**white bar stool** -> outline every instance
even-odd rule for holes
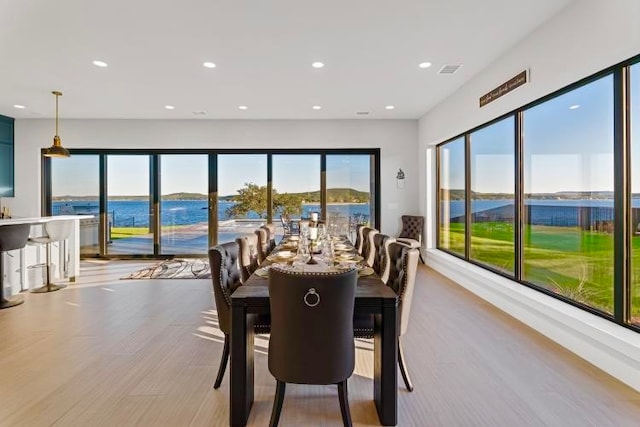
[[[51,244],[55,242],[64,242],[70,237],[73,225],[73,221],[65,220],[55,220],[44,223],[45,236],[29,238],[27,243],[34,245],[41,244],[45,244],[46,248],[46,263],[32,266],[29,268],[42,267],[46,267],[46,281],[45,285],[31,290],[34,293],[42,293],[56,291],[67,286],[51,283]],[[66,262],[66,255],[65,257],[65,264]]]

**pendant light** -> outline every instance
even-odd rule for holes
[[[52,94],[55,95],[56,99],[55,128],[55,134],[52,146],[44,150],[44,156],[49,157],[55,157],[59,158],[70,157],[69,151],[62,146],[60,138],[58,134],[58,97],[63,95],[58,91],[53,91]]]

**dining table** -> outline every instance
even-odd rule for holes
[[[390,288],[386,286],[370,267],[364,265],[345,235],[335,239],[335,256],[326,268],[339,268],[348,264],[348,259],[361,261],[350,265],[359,269],[354,308],[355,315],[372,315],[374,320],[374,368],[372,385],[373,397],[381,425],[390,426],[397,426],[397,401],[398,301],[396,293]],[[271,264],[287,265],[297,258],[294,237],[282,241],[254,274],[231,295],[230,378],[230,426],[246,426],[254,400],[254,323],[256,316],[270,313],[268,278],[266,272]],[[314,265],[313,268],[317,271],[319,265]],[[298,269],[306,267],[298,265]]]

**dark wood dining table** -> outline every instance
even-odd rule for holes
[[[371,314],[374,318],[374,364],[373,397],[381,425],[390,426],[397,426],[397,358],[398,326],[397,297],[394,291],[385,285],[376,274],[358,277],[354,310],[356,314]],[[257,315],[270,313],[268,282],[266,278],[254,274],[231,295],[231,311],[232,323],[230,357],[230,426],[246,426],[254,399],[254,320]]]

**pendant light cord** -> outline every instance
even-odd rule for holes
[[[55,135],[58,136],[58,100],[59,96],[60,95],[56,94],[56,108],[55,125]]]

